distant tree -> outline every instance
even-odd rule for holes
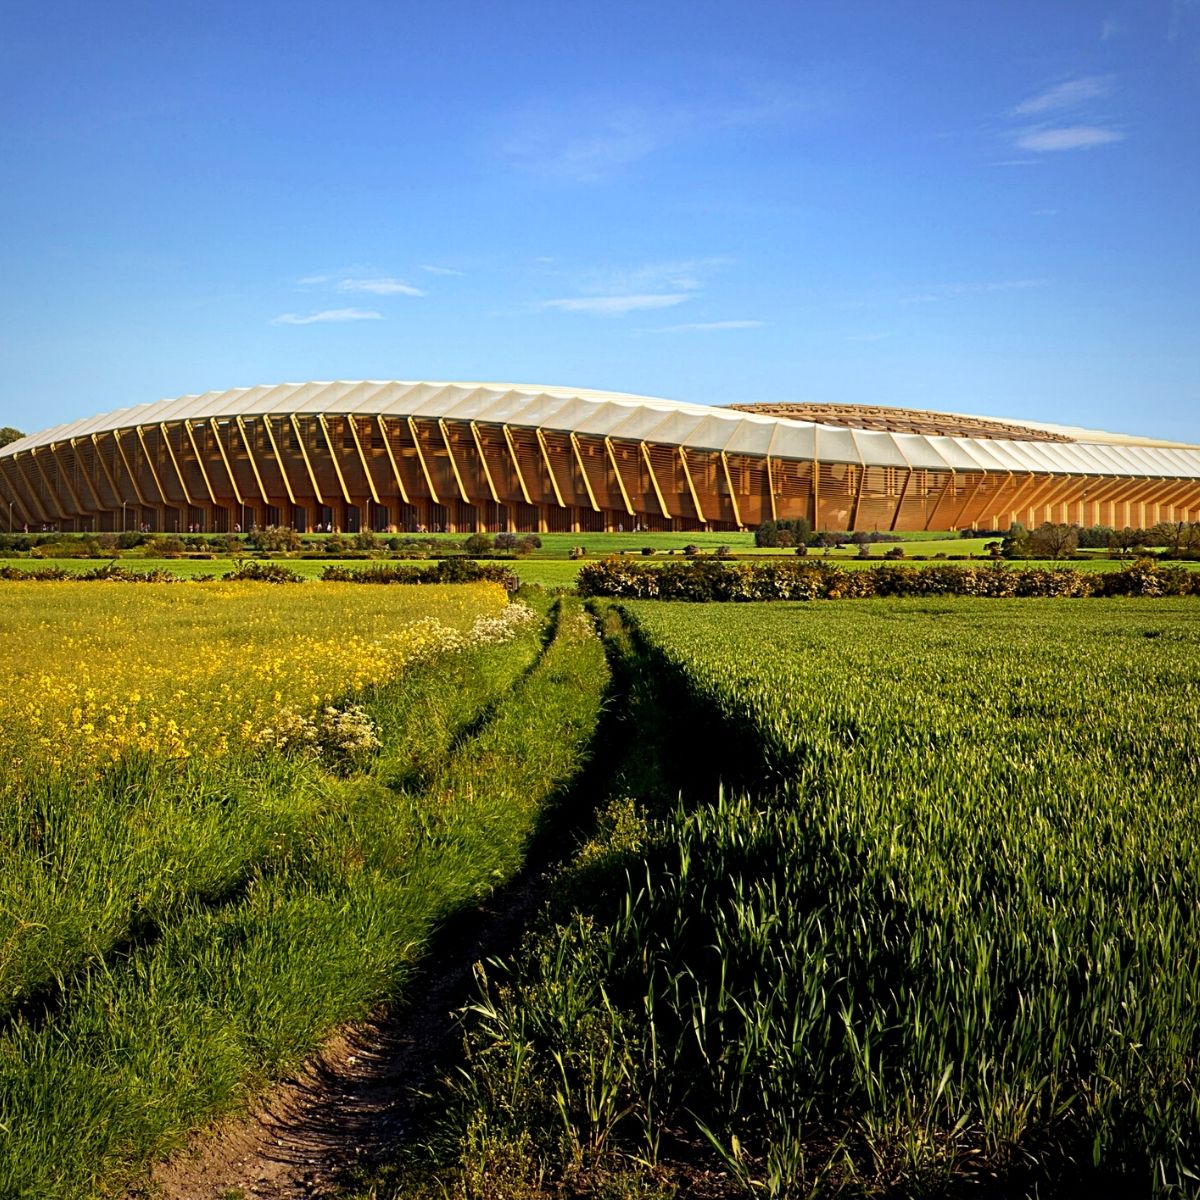
[[[1181,521],[1177,522],[1160,522],[1147,531],[1146,538],[1148,544],[1165,547],[1167,557],[1178,558],[1200,549],[1200,523]]]
[[[1030,537],[1024,526],[1017,522],[1013,522],[1002,541],[1001,553],[1005,559],[1027,558],[1030,551]]]
[[[1097,524],[1087,528],[1081,528],[1079,532],[1079,547],[1084,548],[1103,549],[1109,546],[1114,530],[1108,526]]]
[[[1145,531],[1126,526],[1122,529],[1113,531],[1109,544],[1110,552],[1118,558],[1123,560],[1131,552],[1144,545],[1147,537]]]
[[[486,533],[476,532],[466,538],[462,544],[463,552],[469,556],[476,556],[489,553],[493,548],[493,538]]]
[[[811,542],[812,530],[811,523],[805,518],[770,520],[762,523],[755,531],[755,546],[773,548],[778,547],[789,548],[795,545]]]
[[[1072,555],[1078,547],[1078,527],[1070,524],[1045,522],[1030,535],[1030,546],[1035,557],[1047,557],[1055,560]]]
[[[252,533],[248,539],[250,546],[261,552],[299,551],[302,546],[302,540],[298,532],[291,527],[279,526],[268,526]]]
[[[12,427],[0,427],[0,448],[26,436],[24,433]]]

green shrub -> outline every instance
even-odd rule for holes
[[[458,556],[443,559],[431,566],[378,562],[362,568],[356,568],[334,563],[326,564],[320,578],[325,581],[373,584],[406,584],[488,582],[500,583],[510,595],[521,587],[520,579],[512,569],[499,563],[483,563]]]
[[[293,528],[282,526],[269,526],[252,533],[247,540],[250,546],[257,550],[265,552],[289,552],[302,550],[303,543],[300,534]]]
[[[278,583],[304,583],[304,576],[279,563],[255,561],[246,561],[241,563],[232,571],[222,577],[227,580]]]
[[[485,533],[473,533],[463,541],[462,549],[465,555],[475,557],[487,554],[494,548],[493,538]]]

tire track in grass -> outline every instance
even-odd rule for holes
[[[414,1007],[343,1028],[293,1077],[272,1089],[251,1116],[219,1126],[192,1149],[153,1170],[151,1187],[133,1193],[179,1200],[223,1200],[228,1196],[303,1197],[324,1195],[359,1162],[369,1161],[395,1143],[409,1120],[404,1102],[411,1087],[425,1077],[447,1027],[445,1015],[469,983],[470,967],[486,946],[515,939],[538,895],[536,877],[528,873],[501,894],[495,888],[517,875],[555,797],[563,795],[586,758],[608,678],[604,657],[589,620],[576,603],[559,606],[555,634],[533,669],[516,683],[508,698],[470,738],[461,742],[419,800],[430,807],[422,839],[406,874],[432,912],[418,941],[433,942],[437,951],[421,981],[412,966],[404,973],[405,991],[416,998]],[[443,864],[482,833],[487,847],[470,886],[445,887]]]
[[[264,1077],[302,1056],[328,1028],[365,1012],[402,974],[368,952],[370,932],[417,921],[425,898],[418,891],[404,904],[406,809],[395,803],[377,806],[381,817],[364,830],[368,805],[362,778],[340,780],[311,768],[311,785],[325,797],[302,834],[254,879],[243,904],[212,907],[198,900],[162,929],[155,944],[134,946],[126,956],[98,962],[75,980],[38,1026],[20,1018],[0,1038],[0,1197],[81,1197],[104,1193],[101,1181],[139,1176],[145,1159],[179,1144],[183,1133],[261,1087]],[[438,721],[427,704],[419,722],[406,720],[405,703],[430,698],[419,672],[366,698],[380,725],[400,741],[376,760],[381,773],[397,769],[413,752],[436,758],[479,705],[510,685],[541,650],[538,632],[530,629],[516,642],[480,647],[431,665],[455,684],[437,703]],[[320,994],[340,970],[351,985],[348,995],[325,999]],[[387,949],[408,958],[411,939],[383,937]],[[359,984],[345,958],[357,948],[362,954]],[[373,850],[377,860],[391,847],[390,861],[361,862]],[[356,905],[360,930],[349,919]],[[364,1000],[365,987],[380,989]]]

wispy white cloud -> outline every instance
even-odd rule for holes
[[[950,283],[927,286],[916,292],[902,298],[905,303],[918,303],[942,301],[967,295],[1039,288],[1049,285],[1049,280],[1041,278],[1026,278],[1022,279],[987,281],[968,283]]]
[[[1031,158],[1024,158],[1022,159],[1011,159],[994,161],[990,165],[998,167],[1020,167],[1038,165],[1040,160]]]
[[[523,113],[515,121],[515,128],[501,145],[501,155],[511,163],[541,175],[566,182],[593,183],[606,179],[621,168],[645,158],[674,136],[678,117],[669,111],[656,113],[633,106],[603,105],[595,112],[573,112],[557,106]]]
[[[769,323],[762,320],[750,319],[733,319],[719,321],[686,323],[661,327],[655,332],[700,332],[753,329],[763,327]]]
[[[1113,86],[1112,76],[1088,76],[1065,81],[1026,99],[1011,110],[1014,115],[1027,116],[1071,108],[1092,100],[1104,97],[1111,93]]]
[[[314,286],[326,283],[332,282],[332,276],[325,274],[312,274],[301,277],[296,281],[299,286]]]
[[[1125,26],[1118,20],[1112,17],[1104,19],[1101,25],[1100,41],[1108,41],[1124,32]]]
[[[302,326],[316,323],[335,322],[344,322],[383,319],[383,314],[377,311],[354,308],[342,308],[321,311],[307,314],[285,313],[271,320],[271,325]]]
[[[1199,7],[1195,0],[1172,0],[1168,29],[1168,38],[1172,41],[1177,40],[1180,35],[1183,24],[1192,11]]]
[[[623,169],[675,143],[725,131],[780,124],[816,111],[828,103],[822,95],[802,93],[790,86],[752,82],[733,91],[724,98],[700,103],[685,103],[653,97],[636,100],[604,94],[566,98],[557,94],[552,100],[508,116],[509,129],[500,140],[499,154],[513,165],[563,182],[599,183],[621,173]]]
[[[580,279],[581,291],[597,294],[657,292],[688,292],[701,290],[710,274],[733,260],[720,256],[649,262],[631,266],[599,268],[583,273]]]
[[[424,291],[396,278],[383,277],[385,278],[349,278],[341,280],[337,285],[337,291],[345,293],[364,293],[383,296],[395,295],[420,296],[426,295]]]
[[[461,276],[465,273],[459,270],[428,264],[421,264],[420,269],[425,272],[437,276]]]
[[[541,308],[567,312],[606,316],[621,316],[633,311],[658,309],[672,307],[690,298],[689,293],[651,293],[563,298],[542,301]]]
[[[1121,141],[1126,137],[1125,133],[1115,129],[1092,125],[1074,125],[1060,128],[1035,128],[1025,130],[1016,137],[1015,144],[1020,149],[1041,153],[1086,149]]]
[[[1039,154],[1094,148],[1124,140],[1127,134],[1115,127],[1103,116],[1086,121],[1075,120],[1072,124],[1057,124],[1064,119],[1066,110],[1078,109],[1110,96],[1114,88],[1113,76],[1093,75],[1070,79],[1048,88],[1024,100],[1009,111],[1009,116],[1042,117],[1041,121],[1011,130],[1008,135],[1017,150]],[[1009,159],[993,165],[1026,165],[1035,160]]]
[[[733,260],[722,255],[698,258],[649,262],[626,266],[597,268],[579,273],[576,277],[578,296],[558,298],[541,302],[540,308],[613,316],[635,311],[672,307],[702,292],[711,273]]]

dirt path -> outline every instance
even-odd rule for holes
[[[470,999],[474,962],[511,951],[544,893],[543,876],[535,872],[450,924],[433,946],[426,962],[435,965],[412,980],[409,990],[418,999],[401,1010],[338,1032],[298,1074],[275,1085],[249,1115],[221,1122],[193,1140],[191,1147],[152,1168],[149,1184],[130,1193],[127,1200],[228,1200],[232,1196],[286,1200],[331,1196],[356,1168],[374,1164],[392,1155],[415,1130],[412,1091],[428,1081],[455,1039],[454,1011]]]
[[[390,1159],[418,1130],[414,1093],[455,1060],[460,1044],[454,1013],[473,996],[473,967],[480,959],[510,957],[548,892],[548,873],[574,849],[580,823],[605,794],[624,739],[612,736],[620,705],[603,712],[594,744],[602,749],[549,809],[545,824],[535,833],[522,874],[487,900],[450,920],[423,957],[424,968],[404,985],[411,1002],[362,1024],[341,1030],[296,1075],[273,1086],[249,1115],[218,1122],[177,1155],[152,1167],[148,1183],[130,1192],[125,1200],[298,1200],[334,1196],[357,1170]]]

